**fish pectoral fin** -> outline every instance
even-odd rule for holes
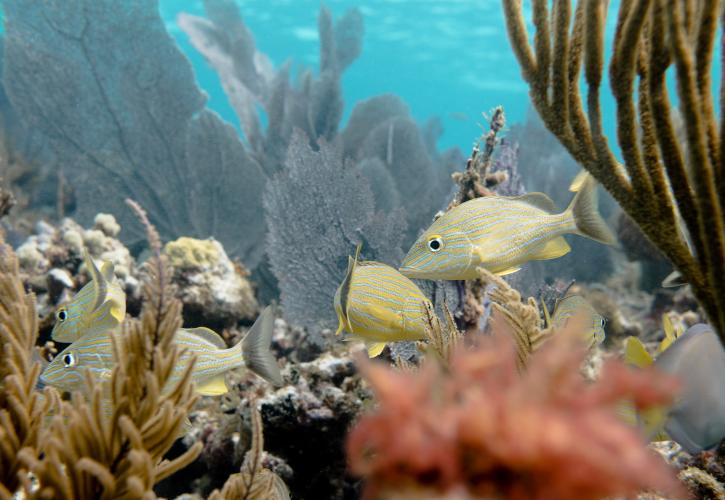
[[[90,322],[94,331],[104,332],[117,326],[124,320],[124,310],[112,301],[108,301],[91,313]]]
[[[571,248],[563,236],[560,236],[548,241],[533,252],[532,259],[535,260],[548,260],[558,258],[570,252]]]
[[[386,345],[386,342],[366,342],[367,351],[370,358],[378,357],[382,352]]]
[[[628,364],[642,368],[649,366],[653,363],[653,358],[647,351],[642,343],[638,338],[629,336],[625,341],[625,345],[624,354],[625,360]]]
[[[494,273],[494,274],[498,276],[503,276],[515,273],[521,269],[520,267],[513,267],[498,271]]]
[[[228,389],[223,375],[219,375],[201,383],[196,386],[196,392],[202,395],[207,396],[215,396],[224,394],[228,392]]]

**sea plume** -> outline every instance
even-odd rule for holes
[[[600,380],[592,385],[582,378],[578,369],[585,355],[584,347],[571,335],[557,335],[537,352],[522,375],[518,372],[516,352],[509,336],[499,335],[483,339],[475,349],[456,350],[446,371],[435,362],[426,362],[419,372],[401,372],[369,362],[361,366],[379,401],[377,409],[362,418],[350,434],[347,445],[351,471],[367,478],[365,497],[374,499],[382,493],[453,494],[457,497],[590,499],[630,494],[643,490],[663,490],[675,497],[683,495],[683,490],[666,464],[649,449],[635,431],[618,420],[614,407],[619,400],[631,396],[642,408],[666,402],[672,396],[673,380],[629,370],[619,362],[608,363]]]

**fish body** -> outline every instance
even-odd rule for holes
[[[268,307],[262,313],[243,340],[234,346],[227,348],[222,338],[210,329],[204,328],[180,329],[176,334],[174,341],[182,351],[179,361],[174,368],[169,384],[171,386],[178,382],[193,357],[197,358],[191,375],[198,393],[204,395],[218,395],[227,392],[224,377],[225,372],[245,366],[275,385],[282,385],[282,379],[275,361],[269,350],[274,320],[272,310]],[[95,379],[101,381],[110,379],[114,364],[112,336],[121,334],[121,329],[117,327],[112,331],[101,332],[93,330],[73,343],[55,357],[42,373],[40,378],[42,383],[54,386],[64,391],[82,391],[86,385],[84,375],[87,369]]]
[[[725,437],[725,350],[710,325],[698,324],[692,326],[678,338],[655,359],[654,366],[664,372],[679,378],[683,384],[681,392],[674,405],[669,409],[664,427],[665,431],[689,453],[696,453],[716,445]]]
[[[366,342],[368,346],[368,354],[372,357],[379,355],[386,343],[409,340],[418,340],[426,338],[426,322],[424,310],[425,304],[430,304],[428,299],[413,282],[388,265],[373,261],[358,262],[356,253],[355,259],[350,258],[346,276],[336,293],[334,303],[339,322],[337,335],[344,330]]]
[[[570,295],[558,301],[555,307],[553,316],[551,318],[551,326],[558,330],[564,328],[572,321],[577,321],[587,341],[592,345],[597,345],[602,343],[605,338],[605,320],[586,299],[578,295]]]
[[[597,200],[594,181],[587,176],[569,207],[564,212],[556,214],[553,202],[544,193],[531,193],[517,197],[488,196],[474,199],[458,205],[437,219],[416,241],[403,261],[400,272],[408,278],[458,280],[472,279],[478,276],[476,269],[482,266],[494,274],[505,275],[516,271],[525,263],[532,260],[544,260],[558,258],[569,252],[570,248],[563,236],[567,234],[578,234],[609,244],[616,240],[596,210]]]
[[[657,357],[652,357],[638,338],[630,337],[625,341],[625,359],[629,364],[642,368],[653,365],[663,372],[677,377],[683,385],[675,403],[670,408],[654,408],[638,415],[630,404],[622,405],[624,415],[628,421],[639,421],[649,438],[657,440],[672,439],[679,443],[688,453],[697,453],[716,444],[725,437],[725,383],[725,351],[711,327],[705,324],[695,324],[683,333],[674,327],[668,317],[663,316],[665,336],[656,350]]]
[[[100,271],[88,254],[84,251],[84,259],[91,279],[73,298],[70,302],[59,307],[55,315],[56,321],[51,334],[52,339],[57,342],[70,343],[75,342],[83,335],[97,333],[108,332],[121,324],[125,316],[126,308],[125,294],[121,287],[114,278],[114,266],[109,262],[104,262]]]

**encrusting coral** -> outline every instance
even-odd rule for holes
[[[233,262],[227,255],[222,245],[214,239],[200,240],[187,237],[182,237],[166,244],[163,251],[168,258],[173,269],[173,282],[177,284],[178,296],[184,304],[185,324],[190,325],[202,324],[212,328],[230,326],[241,320],[253,320],[257,315],[259,308],[251,283],[247,279],[247,272],[241,264]]]
[[[611,86],[617,109],[616,121],[618,140],[624,162],[619,162],[603,134],[600,95],[604,62],[604,37],[607,2],[579,0],[573,10],[571,0],[556,1],[551,12],[547,0],[534,0],[532,12],[536,32],[531,47],[520,0],[503,0],[508,33],[535,106],[544,122],[577,161],[605,187],[648,237],[672,262],[691,286],[721,338],[725,342],[725,230],[725,172],[723,168],[723,123],[718,124],[712,92],[713,50],[719,27],[722,1],[689,1],[644,0],[620,3],[609,70]],[[666,77],[669,68],[675,76],[684,133],[677,134]],[[586,111],[579,89],[582,69],[587,89]]]
[[[380,406],[361,418],[349,435],[347,449],[352,471],[366,478],[365,498],[379,498],[401,493],[421,497],[453,494],[457,497],[518,498],[598,499],[607,496],[633,494],[642,490],[658,490],[677,497],[684,497],[684,490],[666,464],[647,447],[636,431],[619,420],[613,408],[620,399],[631,396],[643,408],[669,401],[672,393],[671,381],[628,370],[620,362],[608,361],[601,379],[591,385],[580,376],[578,367],[586,354],[578,339],[567,335],[556,336],[537,352],[522,375],[518,369],[515,348],[506,334],[483,339],[477,348],[456,350],[446,371],[436,363],[427,363],[417,372],[402,372],[367,361],[360,367],[372,386]]]

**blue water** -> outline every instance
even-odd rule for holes
[[[446,129],[439,145],[444,147],[457,146],[468,152],[481,131],[479,124],[486,124],[481,114],[499,105],[504,105],[509,124],[524,120],[529,106],[528,90],[509,44],[499,0],[370,0],[364,1],[339,0],[325,2],[336,18],[352,7],[358,7],[363,13],[365,24],[364,48],[361,57],[346,71],[343,81],[346,118],[355,102],[383,93],[396,93],[407,102],[416,120],[423,122],[434,115],[441,118]],[[238,3],[245,21],[255,37],[258,49],[267,54],[276,65],[290,59],[297,63],[317,68],[318,53],[317,18],[320,2],[305,0],[250,0]],[[209,95],[209,106],[230,122],[239,125],[215,75],[176,24],[176,17],[181,11],[203,16],[202,2],[183,0],[161,0],[161,9],[167,28],[193,63],[200,85]],[[603,92],[603,110],[606,131],[614,141],[614,107],[608,92]],[[618,2],[611,2],[607,40],[611,39]]]

